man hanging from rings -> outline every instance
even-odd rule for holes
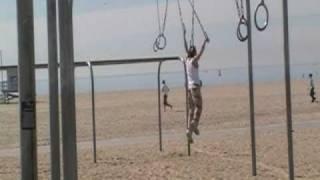
[[[199,53],[197,53],[197,48],[193,45],[191,45],[188,49],[188,46],[186,38],[186,32],[184,29],[184,40],[185,48],[187,53],[187,57],[184,61],[186,65],[187,72],[188,86],[188,92],[189,114],[189,118],[190,122],[189,127],[187,130],[187,136],[189,143],[193,143],[192,133],[195,133],[197,135],[201,134],[200,133],[198,127],[202,111],[202,100],[201,89],[202,83],[199,76],[199,62],[202,55],[209,40],[208,38],[205,39],[203,43]]]
[[[192,22],[191,37],[190,46],[188,46],[187,37],[186,27],[184,23],[181,9],[180,0],[177,0],[181,24],[182,25],[183,33],[184,45],[187,55],[186,59],[183,60],[186,67],[187,74],[188,88],[188,97],[189,109],[188,126],[186,134],[189,143],[193,143],[192,133],[199,135],[200,133],[198,127],[202,111],[202,100],[201,89],[202,83],[199,76],[199,62],[201,57],[204,52],[206,45],[210,41],[208,36],[202,23],[201,22],[199,17],[195,9],[195,5],[194,0],[188,0],[189,3],[192,9]],[[200,50],[198,54],[195,44],[194,46],[194,23],[196,19],[202,31],[204,39]]]

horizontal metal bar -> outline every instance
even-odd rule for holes
[[[171,57],[157,57],[137,58],[122,59],[102,60],[92,60],[91,62],[92,66],[98,66],[113,65],[128,64],[147,63],[153,63],[163,61],[168,61],[179,60],[182,58],[178,56],[173,56]],[[87,67],[87,61],[78,61],[80,62],[75,62],[75,67]],[[0,66],[0,70],[5,70],[10,69],[17,68],[17,65],[10,65],[8,66]],[[46,69],[48,68],[48,64],[36,64],[35,67],[37,69]]]
[[[177,56],[172,56],[174,57],[159,57],[143,58],[139,58],[123,59],[105,60],[97,60],[91,61],[92,66],[110,65],[130,64],[143,63],[153,63],[163,61],[178,60],[182,59],[181,58]],[[75,63],[77,67],[82,66],[87,66],[87,63],[85,62],[77,62]]]

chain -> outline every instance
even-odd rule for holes
[[[238,13],[239,18],[243,17],[244,15],[244,9],[243,0],[235,0]]]
[[[194,33],[195,29],[194,31],[195,17],[195,12],[193,7],[192,12],[192,25],[191,40],[190,45],[193,46],[194,46]],[[195,4],[194,0],[192,0],[192,5],[194,8]]]
[[[191,0],[188,0],[188,1],[191,6],[192,7],[194,16],[198,22],[202,31],[204,36],[209,43],[210,40],[206,31],[205,30],[205,29],[202,23],[201,22],[200,18],[196,10],[195,9],[194,5],[192,4]]]

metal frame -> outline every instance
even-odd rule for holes
[[[33,0],[17,0],[18,18],[19,64],[19,73],[21,77],[19,80],[21,94],[20,98],[21,142],[21,162],[22,170],[21,174],[23,179],[37,179],[37,169],[36,140],[35,95],[35,83],[34,67],[39,68],[43,67],[47,68],[48,65],[43,64],[34,66],[34,48],[33,25]],[[86,62],[81,62],[73,64],[73,58],[72,1],[67,1],[59,0],[59,16],[61,24],[67,24],[67,26],[60,26],[61,45],[62,73],[63,77],[62,84],[67,86],[61,89],[68,91],[66,94],[67,99],[62,101],[62,107],[68,102],[72,103],[71,109],[62,113],[63,119],[70,119],[71,122],[63,121],[63,132],[73,137],[68,139],[63,136],[64,144],[69,147],[64,148],[64,157],[66,163],[64,171],[67,179],[77,179],[76,146],[75,141],[75,137],[74,96],[74,73],[73,75],[74,66],[86,66]],[[287,118],[288,153],[289,175],[290,180],[294,180],[294,164],[292,128],[292,110],[291,93],[290,60],[289,35],[288,16],[288,4],[287,0],[283,0],[283,12],[284,54],[285,70]],[[250,113],[253,166],[253,175],[255,175],[255,162],[254,109],[254,102],[252,62],[252,40],[250,12],[250,0],[247,0],[248,28],[249,39],[248,43],[249,61],[249,77],[250,99]],[[132,60],[123,60],[121,64],[126,64],[130,62],[138,63],[139,60],[134,59]],[[161,135],[161,113],[159,118],[160,144],[162,140]],[[96,64],[92,63],[91,65],[101,65],[107,62],[96,62]],[[0,70],[6,69],[13,66],[1,66]],[[106,64],[120,64],[114,61],[110,61]],[[160,72],[162,60],[158,59]]]
[[[159,138],[159,150],[163,152],[162,133],[162,117],[161,102],[160,79],[162,63],[166,61],[173,61],[177,60],[181,62],[183,65],[184,71],[184,75],[185,85],[184,83],[186,98],[186,123],[188,128],[188,110],[189,112],[188,103],[188,97],[187,80],[186,67],[184,62],[183,62],[181,57],[175,57],[167,57],[145,58],[131,59],[109,60],[99,60],[91,61],[87,62],[87,65],[90,71],[91,87],[92,110],[92,117],[93,139],[93,155],[94,163],[98,162],[97,161],[97,154],[96,135],[96,131],[95,108],[95,92],[94,75],[93,66],[99,66],[105,65],[103,66],[114,65],[130,64],[145,63],[152,63],[159,62],[158,67],[157,79],[158,83],[158,116]],[[188,154],[190,157],[191,153],[191,146],[189,142],[188,142],[187,146],[188,150]],[[83,63],[78,63],[78,66],[83,66]]]
[[[106,65],[132,64],[135,63],[152,63],[159,62],[158,73],[158,98],[159,120],[159,141],[160,151],[162,151],[162,135],[161,122],[162,124],[161,115],[160,91],[159,88],[160,78],[159,78],[161,66],[162,62],[172,60],[180,60],[180,57],[167,57],[165,58],[152,58],[126,59],[113,60],[103,61],[81,62],[76,62],[74,67],[83,67],[87,66],[91,69],[93,65],[97,66]],[[294,180],[294,163],[292,135],[293,130],[292,129],[291,94],[290,81],[289,46],[289,42],[288,36],[285,41],[285,49],[286,54],[285,59],[286,90],[287,106],[287,124],[288,146],[288,155],[289,170],[290,180]],[[252,159],[252,174],[256,177],[256,169],[255,130],[254,107],[253,77],[252,64],[252,45],[253,44],[249,43],[252,38],[251,35],[251,30],[248,40],[249,62],[249,78],[250,100],[250,121],[251,137]],[[92,93],[92,102],[93,108],[92,113],[93,125],[93,129],[95,129],[94,93]],[[188,99],[188,92],[186,92],[186,114],[187,128],[188,126],[188,111],[189,111],[187,103]],[[48,64],[36,64],[35,68],[39,69],[43,69],[48,68]],[[0,70],[5,70],[11,68],[18,68],[14,64],[9,66],[0,66]],[[96,139],[94,134],[93,136],[94,146],[94,162],[96,162]],[[94,92],[94,85],[93,72],[92,70],[91,78],[92,92]],[[191,153],[191,146],[188,142],[188,155],[192,154]],[[185,70],[185,64],[184,67]]]
[[[158,111],[159,117],[158,115],[159,121],[159,141],[160,151],[162,151],[162,129],[161,108],[161,101],[160,94],[161,96],[160,87],[160,80],[161,66],[163,61],[160,61],[158,67]],[[188,97],[188,86],[187,75],[186,64],[181,60],[184,60],[180,57],[178,57],[180,58],[175,60],[179,60],[182,62],[184,71],[184,77],[185,83],[184,85],[185,89],[185,93],[186,97],[185,96],[186,107],[185,105],[186,111],[186,116],[185,114],[186,122],[186,128],[188,129],[190,121],[189,120],[189,114]],[[189,141],[187,141],[187,148],[188,156],[191,156],[191,145]]]
[[[288,163],[289,179],[294,180],[294,166],[293,143],[293,139],[292,135],[293,131],[292,124],[292,113],[291,90],[290,64],[289,32],[288,15],[288,4],[287,0],[283,0],[283,20],[284,18],[283,26],[284,48],[285,79],[286,95],[286,104],[287,110],[286,114],[287,118],[287,128],[288,150]],[[252,52],[252,32],[251,13],[250,0],[246,0],[247,15],[248,23],[248,59],[249,85],[250,107],[250,126],[251,140],[252,162],[252,175],[255,176],[257,175],[256,158],[256,149],[255,126],[255,114],[254,95],[253,66],[252,61],[253,57]],[[257,27],[259,31],[264,30],[268,24],[267,21],[265,25],[261,30]],[[269,16],[268,10],[265,4],[263,4],[265,9],[267,10],[267,16]],[[258,8],[261,6],[259,4]],[[256,18],[256,12],[255,15]]]
[[[142,58],[124,59],[102,60],[97,60],[85,62],[84,61],[80,62],[75,62],[74,65],[76,67],[88,67],[90,71],[91,87],[92,114],[93,141],[93,158],[95,163],[97,162],[96,143],[96,131],[95,108],[95,90],[94,75],[93,66],[98,66],[121,65],[126,64],[149,63],[158,63],[158,78],[157,76],[158,84],[158,114],[159,136],[159,147],[160,151],[163,151],[162,138],[162,132],[161,99],[160,82],[161,68],[162,63],[168,61],[179,61],[182,63],[184,72],[184,81],[186,105],[186,112],[185,116],[186,120],[186,128],[188,128],[189,121],[188,118],[189,111],[188,102],[188,92],[187,81],[186,66],[181,57],[175,56],[170,57],[154,57]],[[37,64],[33,66],[37,69],[44,69],[48,68],[48,64]],[[15,68],[18,66],[0,66],[0,70],[4,70],[10,68]],[[191,154],[191,145],[188,141],[187,145],[188,153],[189,157]]]

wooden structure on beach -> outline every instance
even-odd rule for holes
[[[0,84],[1,92],[1,98],[2,102],[6,103],[6,104],[10,102],[11,99],[18,98],[18,77],[17,68],[10,68],[6,69],[6,77],[7,77],[5,81],[1,81],[1,86]]]

